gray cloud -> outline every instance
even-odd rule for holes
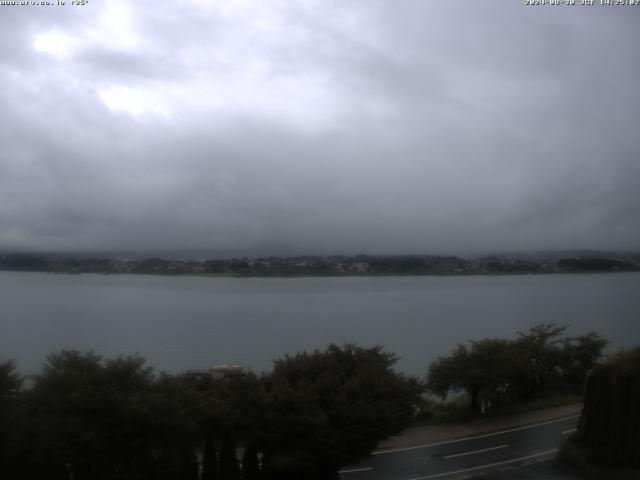
[[[430,252],[541,248],[637,248],[640,228],[637,212],[640,206],[638,125],[640,56],[637,9],[593,6],[528,8],[517,2],[364,2],[200,1],[168,3],[112,1],[79,8],[4,7],[0,19],[0,110],[3,120],[0,138],[0,249],[93,250],[100,249],[255,248],[279,244],[309,252]]]

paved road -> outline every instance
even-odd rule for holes
[[[452,480],[508,468],[552,458],[563,440],[574,431],[580,415],[572,415],[566,417],[470,437],[374,452],[373,456],[360,464],[344,468],[341,472],[341,480],[428,480],[433,479]]]

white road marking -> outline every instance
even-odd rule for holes
[[[414,446],[394,449],[382,450],[372,452],[372,455],[378,455],[398,452],[424,448],[455,443],[494,436],[506,433],[528,429],[555,423],[559,423],[568,420],[581,417],[579,414],[575,415],[531,425],[485,434],[451,440],[428,444]]]
[[[342,474],[351,473],[367,471],[371,471],[372,469],[372,467],[365,467],[367,468],[362,468],[345,470],[341,470],[337,473]]]
[[[560,433],[564,434],[567,434],[572,433],[578,430],[576,429],[578,428],[574,428],[572,429],[566,430]]]
[[[508,444],[504,444],[499,446],[482,449],[468,452],[449,455],[442,457],[445,459],[454,458],[479,453],[500,449],[509,447],[508,446]]]
[[[538,457],[555,453],[559,450],[555,449],[551,450],[509,460],[494,463],[466,469],[448,472],[415,478],[410,480],[425,480],[451,475],[463,473],[480,470],[492,467],[520,461]]]

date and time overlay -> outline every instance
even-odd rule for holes
[[[583,6],[590,7],[601,6],[605,7],[610,6],[636,6],[640,7],[640,0],[523,0],[524,6]]]
[[[525,6],[585,6],[589,7],[598,6],[636,6],[640,7],[640,0],[522,0]],[[56,7],[79,6],[86,6],[90,4],[90,0],[0,0],[0,6],[18,6],[45,7],[49,6]]]
[[[80,6],[88,6],[91,0],[0,0],[0,6],[13,6],[36,7],[64,7],[71,6],[75,7]]]

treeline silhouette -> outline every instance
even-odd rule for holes
[[[495,255],[473,259],[465,259],[454,256],[420,255],[346,255],[241,258],[197,260],[182,260],[158,258],[134,259],[51,257],[27,254],[0,255],[0,270],[66,273],[78,273],[180,275],[280,276],[406,275],[466,275],[489,274],[557,273],[614,272],[628,272],[640,270],[640,255],[622,255],[618,258],[596,258],[586,257],[553,259],[545,257],[522,259]]]
[[[607,345],[607,341],[594,332],[575,337],[562,336],[568,327],[552,324],[540,324],[523,333],[519,331],[516,339],[487,338],[476,341],[470,341],[469,345],[459,344],[447,357],[441,357],[430,365],[426,381],[427,390],[433,394],[445,398],[450,394],[463,392],[469,397],[469,410],[473,414],[532,400],[546,395],[576,393],[582,393],[585,380],[602,355],[602,349]]]
[[[275,360],[272,372],[259,376],[247,371],[231,371],[222,378],[207,372],[156,375],[141,357],[133,356],[110,359],[90,353],[63,351],[48,357],[39,375],[26,379],[17,374],[13,362],[0,363],[0,478],[10,480],[241,480],[333,479],[339,477],[338,468],[369,455],[379,441],[401,431],[411,422],[421,391],[420,383],[395,372],[392,367],[397,358],[380,347],[366,348],[347,343],[342,347],[332,345],[323,351],[305,352]]]
[[[412,423],[419,406],[425,406],[425,392],[445,398],[450,393],[465,392],[469,397],[469,412],[473,415],[553,394],[581,393],[587,376],[599,362],[606,341],[594,332],[576,337],[564,337],[565,327],[542,323],[513,339],[487,338],[459,346],[449,355],[431,363],[425,383],[398,373],[391,369],[397,358],[380,347],[364,348],[353,344],[331,345],[323,351],[303,352],[276,360],[271,372],[258,375],[246,370],[231,369],[218,376],[215,370],[170,374],[156,374],[139,355],[109,359],[93,354],[66,350],[48,357],[39,375],[27,379],[18,375],[12,361],[0,363],[0,478],[11,480],[319,480],[339,478],[338,469],[368,456],[380,441],[401,431]],[[590,391],[609,384],[595,376]]]

